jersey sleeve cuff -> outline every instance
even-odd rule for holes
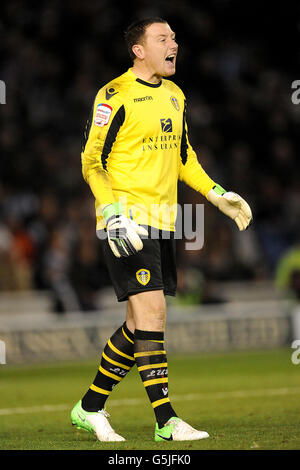
[[[120,202],[115,202],[115,203],[105,206],[102,211],[103,215],[104,218],[106,222],[112,217],[119,215],[122,213],[122,208]]]

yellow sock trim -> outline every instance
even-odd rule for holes
[[[160,350],[158,351],[146,351],[142,352],[134,353],[134,357],[139,357],[155,355],[165,355],[166,353],[166,351],[164,350]]]
[[[154,368],[165,367],[167,367],[168,364],[166,363],[160,363],[156,364],[150,364],[138,367],[138,371],[142,371]]]
[[[106,395],[110,395],[111,391],[105,390],[92,384],[90,387],[90,389],[98,393],[100,393]]]
[[[122,326],[122,331],[124,336],[130,343],[134,344],[134,341],[130,339],[126,333],[125,332],[123,327]]]
[[[109,338],[108,343],[109,347],[115,352],[119,355],[124,357],[130,360],[134,361],[134,357],[128,355],[124,353],[119,350],[112,344],[110,339]]]
[[[107,371],[101,366],[100,365],[99,370],[100,372],[109,377],[115,380],[120,381],[121,381],[122,377],[120,377]]]
[[[112,364],[122,368],[126,370],[130,370],[131,368],[131,367],[118,362],[113,360],[110,358],[103,352],[102,354],[103,358]]]
[[[152,407],[155,408],[158,406],[159,406],[170,401],[169,398],[165,398],[152,402]]]
[[[164,378],[157,379],[153,379],[146,381],[143,382],[143,383],[145,387],[153,385],[162,383],[166,383],[168,382],[168,378],[166,377]]]

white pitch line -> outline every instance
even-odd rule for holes
[[[187,401],[191,401],[203,399],[208,399],[212,400],[234,398],[242,398],[270,396],[279,396],[293,394],[300,394],[300,388],[282,388],[272,389],[250,390],[242,390],[206,393],[201,393],[178,395],[171,395],[171,401],[179,401],[183,400]],[[53,412],[71,410],[75,403],[71,404],[43,405],[28,407],[0,408],[0,416],[22,414],[29,414],[43,412]],[[110,407],[117,406],[134,406],[142,404],[146,402],[146,399],[133,398],[131,399],[127,399],[111,400],[109,404]]]

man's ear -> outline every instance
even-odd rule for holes
[[[134,53],[137,58],[142,59],[144,58],[144,49],[142,45],[136,44],[138,45],[133,45],[132,48],[133,53]]]

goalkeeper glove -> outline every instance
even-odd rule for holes
[[[233,192],[227,192],[219,185],[217,185],[209,191],[207,195],[207,199],[213,204],[222,212],[229,217],[235,221],[240,231],[242,231],[248,228],[252,221],[252,213],[250,207],[246,201],[242,197],[237,194]]]
[[[119,203],[107,205],[103,210],[103,215],[107,225],[106,229],[107,231],[109,245],[114,254],[117,258],[129,256],[135,254],[143,248],[143,243],[139,235],[148,236],[148,231],[137,223],[121,214],[121,208]]]

